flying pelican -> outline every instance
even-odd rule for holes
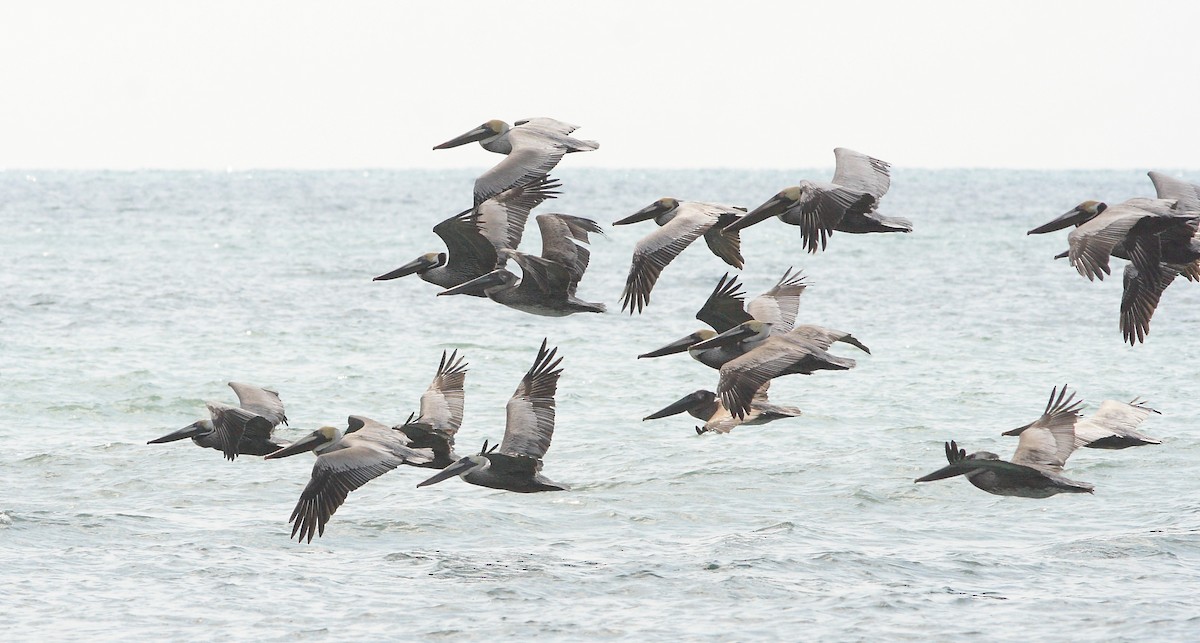
[[[362,416],[349,416],[347,430],[343,431],[331,426],[324,426],[288,446],[266,455],[264,459],[277,459],[309,451],[318,454],[309,480],[289,520],[293,526],[291,536],[309,542],[317,535],[322,535],[326,524],[351,492],[377,477],[403,464],[419,464],[431,461],[434,454],[428,449],[413,449],[405,445],[408,441],[403,433]]]
[[[704,422],[704,427],[696,427],[697,434],[703,434],[707,432],[727,433],[737,426],[764,424],[775,420],[801,416],[802,412],[799,408],[773,405],[769,403],[767,396],[769,381],[755,393],[748,412],[744,419],[738,419],[727,411],[714,392],[702,389],[692,393],[659,411],[646,416],[643,421],[662,418],[686,412],[693,417]]]
[[[1056,388],[1052,393],[1042,416],[1035,422],[1021,429],[1019,443],[1011,461],[1000,460],[996,454],[982,451],[968,455],[953,441],[946,443],[945,448],[949,465],[935,472],[919,478],[914,482],[923,482],[964,475],[972,485],[991,494],[1032,498],[1045,498],[1060,493],[1093,493],[1093,485],[1068,479],[1060,475],[1067,459],[1076,447],[1074,427],[1078,419],[1078,409],[1082,402],[1074,402],[1074,393],[1064,400],[1068,387],[1064,386],[1060,394]]]
[[[513,127],[500,120],[490,120],[462,135],[434,147],[434,150],[450,148],[477,141],[486,150],[506,155],[505,159],[476,179],[474,186],[474,200],[476,205],[506,190],[527,185],[545,176],[554,169],[566,153],[597,150],[599,143],[569,136],[578,126],[543,117],[519,120]]]
[[[562,358],[555,359],[557,348],[548,350],[545,339],[533,364],[506,405],[506,427],[502,443],[489,449],[486,440],[479,454],[466,456],[416,486],[425,487],[458,475],[467,483],[492,488],[524,493],[565,490],[567,486],[547,480],[540,473],[543,458],[550,445],[555,422],[555,394],[561,371],[558,367]]]
[[[405,434],[410,440],[409,446],[414,449],[429,448],[434,455],[433,460],[418,466],[442,469],[460,459],[453,451],[455,436],[462,422],[464,407],[464,383],[467,370],[465,360],[454,351],[448,355],[444,350],[436,375],[421,397],[419,417],[395,428]]]
[[[1074,426],[1076,448],[1089,448],[1114,450],[1162,443],[1160,441],[1140,433],[1135,430],[1150,414],[1160,413],[1136,398],[1132,402],[1126,403],[1106,399],[1096,413],[1086,418],[1079,419]],[[1003,435],[1019,435],[1029,427],[1028,425],[1003,433]]]
[[[631,266],[622,297],[622,309],[640,313],[650,300],[650,294],[662,270],[696,239],[702,235],[713,253],[731,266],[741,269],[743,265],[738,235],[729,232],[721,233],[746,211],[742,208],[700,202],[684,201],[669,197],[665,197],[627,217],[617,221],[612,225],[624,225],[652,219],[660,227],[638,241],[633,253]]]
[[[1124,270],[1124,289],[1120,309],[1120,326],[1124,339],[1132,345],[1145,340],[1151,318],[1166,287],[1182,272],[1197,275],[1196,261],[1200,259],[1200,241],[1194,241],[1200,211],[1190,212],[1179,209],[1177,200],[1137,197],[1112,206],[1095,200],[1085,201],[1046,224],[1030,230],[1027,234],[1043,234],[1073,225],[1077,226],[1068,236],[1070,249],[1055,258],[1068,257],[1071,265],[1088,280],[1102,279],[1110,273],[1109,256],[1116,256],[1129,261]]]
[[[756,320],[771,324],[771,333],[786,333],[793,328],[799,307],[800,297],[809,285],[800,272],[793,274],[790,267],[773,287],[744,306],[745,293],[737,279],[726,272],[697,314],[696,318],[711,326],[713,330],[702,329],[655,350],[638,355],[639,359],[663,356],[688,351],[693,358],[713,368],[718,368],[726,362],[742,353],[723,347],[693,351],[688,350],[695,344],[715,337],[718,333],[727,331],[746,321]]]
[[[876,212],[878,204],[890,186],[889,163],[845,148],[836,148],[834,152],[836,160],[836,169],[831,183],[803,180],[798,185],[786,188],[726,229],[727,234],[755,224],[777,215],[784,223],[800,226],[803,241],[810,253],[825,249],[828,237],[835,231],[857,234],[884,232],[911,232],[913,228],[911,221],[903,218],[882,216]]]
[[[771,324],[753,320],[692,346],[690,350],[704,350],[718,347],[731,346],[742,353],[721,366],[717,392],[723,404],[733,416],[742,419],[750,412],[754,396],[770,379],[791,374],[810,374],[818,370],[849,370],[857,364],[853,359],[839,357],[826,352],[833,342],[848,343],[869,354],[869,349],[848,333],[811,325],[801,325],[784,334],[771,334]]]
[[[604,233],[593,220],[562,214],[544,214],[536,217],[542,236],[542,255],[538,257],[511,250],[502,250],[501,255],[513,259],[522,269],[522,277],[502,268],[437,294],[444,295],[482,293],[497,303],[535,315],[557,317],[583,312],[603,313],[606,309],[603,304],[583,301],[576,296],[576,289],[590,261],[590,252],[580,244],[588,242],[588,232]]]
[[[390,280],[416,273],[422,280],[446,288],[451,288],[483,275],[504,265],[505,257],[500,252],[505,249],[514,249],[519,245],[530,210],[560,193],[555,190],[562,185],[549,177],[543,177],[525,186],[511,188],[437,224],[432,230],[445,242],[447,252],[428,253],[388,273],[375,277],[373,281]]]
[[[279,449],[282,445],[272,440],[273,429],[280,423],[287,424],[284,408],[277,392],[244,383],[228,382],[239,399],[240,408],[216,402],[206,403],[211,418],[199,420],[181,429],[148,442],[152,444],[164,443],[189,438],[198,446],[221,450],[227,459],[234,460],[239,454],[263,455]]]

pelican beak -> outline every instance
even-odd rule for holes
[[[158,438],[148,441],[147,444],[153,444],[166,443],[193,437],[207,433],[210,429],[193,424]]]
[[[315,431],[285,447],[264,456],[264,459],[277,459],[286,457],[313,450],[328,440],[318,431]]]
[[[494,271],[443,291],[439,292],[437,296],[465,294],[478,295],[483,294],[486,289],[504,283],[502,275],[500,271]]]
[[[967,473],[970,469],[958,463],[946,466],[932,473],[916,479],[914,482],[925,482],[949,478]]]
[[[616,221],[611,225],[625,225],[653,219],[662,214],[666,213],[668,210],[662,206],[658,201],[625,218]]]
[[[417,484],[418,488],[435,484],[456,476],[461,475],[466,473],[475,467],[475,463],[469,458],[462,458],[431,477]]]
[[[1054,259],[1068,258],[1070,251],[1068,250],[1069,251],[1064,251],[1055,256]]]
[[[744,228],[754,225],[781,213],[787,208],[788,204],[781,196],[777,194],[770,199],[747,214],[743,215],[722,230],[723,233],[731,233]]]
[[[689,347],[691,349],[703,350],[735,344],[742,339],[753,334],[752,332],[740,325],[709,339],[695,344]]]
[[[1002,433],[1001,435],[1006,436],[1019,436],[1027,429],[1033,424],[1031,423]]]
[[[1072,225],[1079,225],[1087,221],[1095,215],[1082,211],[1077,207],[1059,216],[1047,223],[1028,231],[1026,235],[1041,234],[1059,230]]]
[[[431,149],[435,150],[451,148],[478,141],[496,134],[493,130],[485,125],[481,125],[460,136],[435,146]]]
[[[406,276],[420,272],[430,267],[435,264],[424,257],[421,257],[403,265],[393,271],[374,277],[373,281],[389,280]]]
[[[643,421],[667,417],[686,412],[696,407],[696,399],[694,395],[688,395],[681,399],[662,409],[643,418]]]
[[[696,333],[694,333],[674,341],[660,348],[638,355],[638,358],[652,358],[684,352],[700,340]]]

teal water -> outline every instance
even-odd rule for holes
[[[1200,287],[1180,281],[1165,293],[1145,346],[1123,346],[1117,324],[1120,278],[1091,284],[1052,256],[1066,247],[1065,234],[1026,237],[1024,232],[1090,197],[1115,201],[1152,192],[1144,172],[896,171],[883,211],[915,222],[912,235],[834,236],[824,254],[803,254],[797,229],[770,220],[743,233],[746,291],[754,296],[794,265],[814,282],[802,300],[800,320],[849,331],[872,348],[851,371],[777,379],[771,400],[804,408],[803,418],[698,437],[688,416],[643,423],[639,418],[698,388],[714,388],[715,373],[683,356],[637,361],[634,356],[702,327],[692,316],[726,268],[698,243],[664,271],[645,315],[615,313],[633,245],[653,224],[617,227],[592,244],[593,260],[578,294],[610,305],[610,314],[541,319],[468,297],[435,297],[438,288],[412,278],[378,284],[370,278],[441,246],[431,225],[469,205],[473,172],[0,172],[0,612],[9,639],[514,639],[715,640],[1036,638],[1183,640],[1200,631],[1200,449],[1195,386]],[[355,412],[396,424],[415,408],[443,349],[458,348],[470,362],[460,452],[502,436],[505,403],[545,336],[564,356],[556,431],[543,473],[574,488],[567,493],[509,494],[452,481],[417,490],[427,470],[398,469],[354,492],[313,544],[290,542],[287,519],[312,467],[311,458],[222,460],[217,451],[144,442],[203,417],[205,400],[233,402],[230,379],[276,387],[293,423],[278,434],[289,440]],[[1016,442],[999,433],[1037,418],[1052,386],[1069,383],[1090,403],[1143,396],[1162,412],[1142,427],[1164,445],[1120,452],[1079,451],[1068,462],[1067,476],[1096,484],[1096,495],[1032,500],[989,496],[959,479],[915,486],[913,478],[943,466],[943,440],[1010,456]],[[664,195],[753,206],[800,178],[826,178],[831,171],[605,171],[563,169],[563,196],[541,208],[612,222]],[[523,245],[538,248],[535,225]]]

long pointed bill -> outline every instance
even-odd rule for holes
[[[957,476],[966,473],[972,469],[956,463],[947,466],[925,476],[915,479],[915,482],[922,482],[933,481]]]
[[[1025,430],[1032,426],[1032,423],[1026,425],[1004,432],[1000,435],[1007,436],[1018,436],[1022,434]]]
[[[1026,235],[1041,234],[1059,230],[1072,225],[1078,225],[1088,220],[1092,215],[1077,208],[1075,208],[1059,216],[1047,223],[1028,231]]]
[[[638,355],[638,358],[652,358],[684,352],[701,340],[695,333],[693,333],[672,342],[660,348]]]
[[[643,418],[643,421],[662,418],[671,416],[689,411],[696,406],[696,399],[694,395],[688,395],[681,399],[662,409]]]
[[[314,432],[281,449],[264,456],[264,459],[275,459],[287,457],[301,453],[312,451],[326,441],[324,437],[318,432]]]
[[[435,146],[431,149],[435,150],[452,148],[473,142],[479,141],[495,134],[490,128],[485,125],[481,125],[460,136]]]
[[[468,458],[462,458],[431,477],[417,484],[418,488],[436,484],[440,482],[459,475],[465,474],[475,466],[474,462]]]
[[[158,438],[148,441],[147,444],[153,444],[166,443],[194,437],[209,432],[210,429],[203,427],[199,427],[195,425],[190,425],[183,428]]]
[[[405,264],[394,270],[379,276],[374,277],[373,281],[389,280],[406,276],[419,272],[431,266],[433,264],[422,257]]]
[[[625,218],[616,221],[611,225],[625,225],[653,219],[667,211],[657,202],[656,202]]]
[[[740,325],[707,340],[692,345],[689,349],[703,350],[730,345],[736,343],[751,334],[747,329]]]
[[[757,224],[781,213],[786,209],[786,203],[778,194],[752,211],[740,217],[734,222],[724,228],[722,233],[731,233],[744,228]]]
[[[483,294],[486,289],[490,287],[503,284],[503,277],[500,271],[494,271],[487,274],[438,293],[438,296],[449,295],[467,294],[478,295]]]

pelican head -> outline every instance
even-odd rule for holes
[[[465,476],[473,472],[486,470],[490,465],[487,455],[497,449],[499,445],[493,445],[490,450],[486,439],[479,453],[464,457],[427,479],[417,484],[418,488],[435,484],[455,476]]]
[[[643,421],[668,417],[681,413],[695,411],[699,412],[707,406],[712,406],[716,404],[716,393],[706,390],[697,390],[666,407],[645,417]]]
[[[448,260],[447,253],[427,253],[408,263],[392,271],[374,278],[375,281],[384,280],[389,280],[405,276],[416,273],[418,274],[423,273],[433,268],[444,266]]]
[[[638,355],[638,358],[653,358],[682,352],[686,351],[694,345],[698,343],[713,338],[718,334],[713,331],[706,329],[702,329],[670,343],[660,348]]]
[[[751,320],[743,323],[725,332],[691,346],[689,350],[705,350],[740,343],[761,341],[769,337],[772,324],[756,320]]]
[[[329,426],[323,426],[304,437],[283,448],[264,456],[264,459],[277,459],[309,451],[313,451],[320,454],[328,449],[341,440],[343,434],[339,429]]]
[[[158,438],[148,441],[147,444],[154,444],[171,442],[187,438],[191,438],[195,441],[196,438],[211,433],[214,429],[211,419],[199,420],[183,428]]]
[[[490,291],[507,289],[512,287],[518,281],[518,277],[513,273],[505,269],[498,269],[484,275],[438,293],[438,296],[447,295],[470,294],[485,294]]]
[[[501,120],[493,119],[455,138],[433,147],[434,150],[451,148],[478,141],[482,144],[487,143],[509,130],[509,125]]]
[[[740,217],[734,222],[724,228],[723,232],[730,233],[756,224],[766,220],[773,216],[778,216],[793,206],[801,199],[803,189],[799,186],[793,186],[784,189],[750,212]]]
[[[1071,225],[1079,226],[1101,214],[1108,207],[1105,203],[1093,200],[1089,200],[1081,203],[1071,210],[1043,225],[1028,231],[1027,235],[1047,233],[1065,228]]]
[[[660,218],[667,217],[679,207],[679,200],[671,197],[664,197],[659,199],[650,205],[627,217],[614,222],[613,225],[624,225],[643,221],[653,219],[660,225],[664,225],[670,219],[660,220]]]

